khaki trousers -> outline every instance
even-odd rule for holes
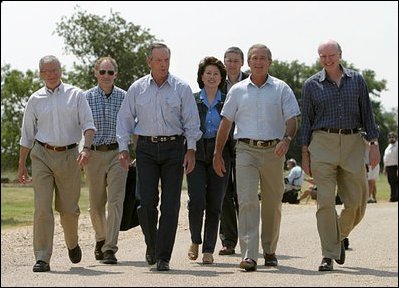
[[[89,162],[85,169],[89,186],[89,211],[91,220],[95,234],[95,241],[99,241],[106,240],[101,251],[111,250],[116,253],[118,249],[117,244],[123,210],[123,205],[125,194],[126,181],[128,172],[123,169],[118,160],[118,149],[107,151],[95,151],[91,150]]]
[[[68,150],[59,152],[53,151],[35,143],[30,153],[32,164],[32,177],[34,193],[34,208],[33,240],[34,252],[36,261],[41,260],[49,263],[52,254],[53,246],[54,227],[53,202],[53,195],[55,195],[54,202],[55,210],[60,213],[60,221],[63,229],[66,244],[69,249],[75,248],[78,243],[78,220],[80,213],[78,203],[80,195],[80,168],[76,160],[78,156],[78,147]]]
[[[259,253],[259,230],[260,216],[262,220],[261,229],[261,241],[263,252],[268,254],[275,253],[279,236],[281,219],[281,214],[282,198],[284,191],[283,169],[284,165],[285,157],[279,158],[274,154],[275,146],[264,148],[258,148],[242,142],[238,142],[236,146],[236,164],[237,186],[237,194],[239,206],[239,220],[238,233],[242,259],[249,258],[257,261]],[[258,191],[259,183],[261,191],[261,210],[259,204]]]
[[[368,197],[368,186],[365,165],[365,146],[364,141],[360,134],[341,135],[322,131],[314,131],[312,135],[312,139],[309,147],[312,173],[316,184],[318,188],[317,199],[317,210],[316,214],[318,231],[320,237],[323,257],[334,259],[339,259],[340,255],[340,241],[348,236],[351,231],[361,220],[364,216]],[[335,197],[337,190],[343,203],[343,207],[339,217],[336,210]]]

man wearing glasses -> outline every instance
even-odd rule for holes
[[[85,169],[89,185],[89,210],[92,223],[95,234],[96,243],[94,253],[96,260],[99,260],[106,264],[117,264],[117,259],[114,254],[118,251],[117,241],[118,242],[119,229],[122,217],[127,171],[120,166],[118,157],[119,155],[118,144],[116,138],[116,126],[117,116],[122,102],[127,92],[114,85],[118,70],[118,66],[115,60],[110,57],[102,57],[96,61],[94,69],[94,75],[97,79],[98,85],[86,91],[86,96],[93,115],[94,122],[97,129],[93,142],[90,148],[90,162]],[[105,207],[107,207],[107,215]]]

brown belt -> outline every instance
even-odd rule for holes
[[[256,140],[245,138],[241,138],[237,140],[248,144],[252,146],[261,147],[268,147],[276,144],[280,141],[279,139],[267,140]]]
[[[118,143],[113,143],[109,144],[105,144],[94,146],[96,145],[91,145],[91,150],[98,151],[109,151],[118,149]]]
[[[75,143],[65,146],[52,146],[46,143],[41,142],[37,140],[35,141],[40,144],[42,146],[50,150],[56,151],[58,152],[65,151],[69,149],[75,148],[75,147],[79,144]]]
[[[182,139],[182,137],[181,135],[163,136],[141,136],[140,134],[139,139],[139,140],[143,140],[147,142],[156,143],[162,143],[166,142],[175,141]]]
[[[346,135],[351,134],[355,134],[359,132],[359,129],[355,128],[356,129],[347,129],[329,128],[321,128],[318,130],[324,131],[329,133],[344,134]]]

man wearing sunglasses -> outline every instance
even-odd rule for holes
[[[120,166],[118,158],[119,152],[116,137],[116,126],[117,116],[122,102],[127,92],[113,84],[117,76],[118,66],[116,61],[110,57],[101,57],[96,61],[94,69],[94,75],[97,79],[98,85],[86,91],[86,96],[93,115],[95,125],[97,129],[93,142],[90,148],[90,162],[85,171],[87,176],[89,187],[89,210],[92,223],[95,234],[96,243],[94,253],[96,260],[99,260],[106,264],[117,264],[117,259],[114,254],[118,251],[117,241],[118,242],[119,229],[122,217],[127,171]],[[107,215],[105,207],[107,207]]]

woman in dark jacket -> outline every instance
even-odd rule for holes
[[[203,257],[202,262],[205,264],[212,264],[214,260],[213,255],[217,238],[218,229],[223,201],[230,171],[230,166],[226,167],[226,172],[223,177],[219,177],[214,171],[213,166],[213,154],[217,132],[221,119],[220,115],[226,95],[221,92],[226,76],[226,70],[224,65],[221,61],[214,57],[205,57],[199,64],[197,81],[201,91],[194,94],[196,100],[200,118],[202,135],[201,139],[197,141],[196,149],[196,163],[195,168],[191,173],[187,175],[188,191],[189,198],[188,203],[188,211],[189,223],[192,245],[191,243],[188,253],[189,260],[196,260],[198,256],[199,245],[203,243],[202,249]],[[226,145],[223,154],[225,163],[231,163],[231,156],[230,145]],[[203,240],[201,234],[202,229],[204,231]]]

